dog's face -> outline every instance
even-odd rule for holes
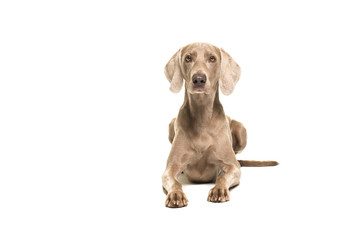
[[[179,92],[185,79],[185,87],[190,94],[208,94],[214,91],[216,91],[219,85],[223,94],[228,95],[232,92],[236,84],[240,77],[241,70],[237,63],[224,50],[207,43],[192,43],[178,50],[168,62],[165,68],[165,75],[171,84],[170,89],[173,92]]]
[[[195,43],[196,44],[191,44],[183,48],[181,52],[180,65],[182,75],[185,82],[185,86],[190,94],[202,93],[209,94],[211,90],[215,89],[218,85],[218,83],[220,76],[220,72],[221,54],[219,49],[209,44],[205,44]]]

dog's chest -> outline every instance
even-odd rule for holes
[[[197,153],[201,154],[202,153],[206,152],[213,145],[214,141],[214,137],[209,134],[205,132],[200,134],[195,134],[188,139],[191,139],[190,142],[191,149]]]
[[[187,138],[189,141],[191,149],[198,153],[203,153],[209,150],[213,150],[216,149],[222,145],[228,143],[226,135],[227,136],[232,135],[227,131],[228,129],[225,124],[225,126],[215,127],[211,127],[200,129],[196,131],[188,132],[188,136]]]

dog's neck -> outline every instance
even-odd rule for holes
[[[212,122],[213,118],[218,117],[221,115],[225,116],[222,106],[219,99],[219,90],[217,86],[216,91],[213,91],[209,94],[190,94],[185,88],[185,94],[184,103],[182,107],[184,115],[185,113],[190,121],[191,121],[191,125],[204,126],[208,126]]]

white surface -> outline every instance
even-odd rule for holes
[[[359,135],[359,74],[360,56],[359,16],[355,1],[247,1],[236,2],[190,1],[140,1],[136,2],[96,1],[1,1],[0,9],[0,239],[137,239],[141,237],[161,239],[217,239],[222,238],[269,239],[359,239]],[[244,123],[248,131],[248,145],[238,159],[278,160],[281,165],[273,168],[244,168],[240,186],[231,191],[231,202],[213,205],[205,200],[212,185],[185,185],[184,190],[189,200],[189,206],[182,209],[168,209],[164,207],[165,198],[161,186],[161,178],[170,148],[167,138],[168,122],[175,117],[183,99],[182,92],[176,95],[171,93],[162,68],[180,46],[196,41],[210,42],[225,49],[243,68],[242,77],[231,97],[220,96],[227,115]]]

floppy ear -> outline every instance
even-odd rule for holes
[[[170,90],[174,93],[178,93],[181,89],[183,84],[183,76],[182,76],[180,67],[181,49],[179,49],[172,57],[166,65],[164,71],[166,77],[171,84],[170,86]]]
[[[223,94],[226,95],[230,95],[233,91],[235,87],[235,86],[239,79],[241,74],[241,69],[239,65],[234,61],[230,55],[221,48],[220,50],[221,54],[221,63],[220,84],[220,88]]]

